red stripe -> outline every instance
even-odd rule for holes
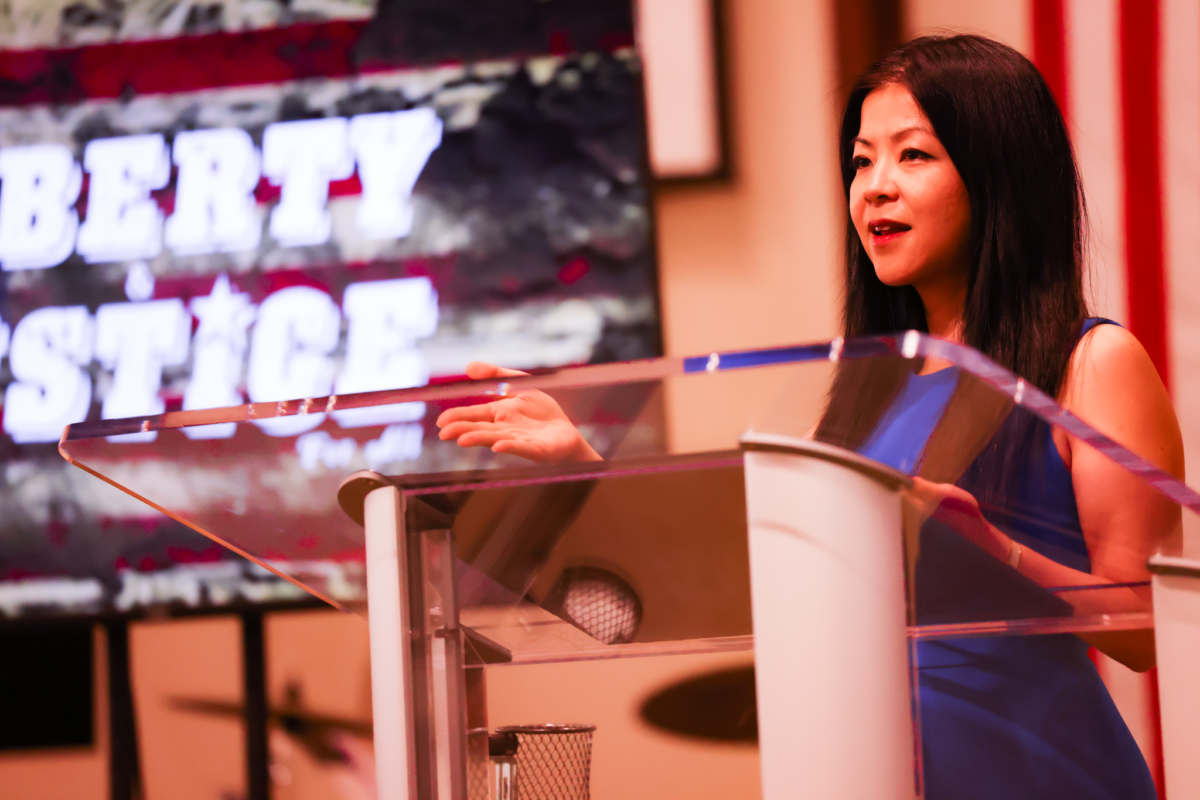
[[[1067,114],[1068,102],[1067,65],[1064,0],[1034,0],[1032,5],[1033,21],[1033,43],[1034,61],[1049,86],[1063,113]]]
[[[1159,0],[1120,0],[1120,53],[1124,162],[1126,236],[1130,328],[1146,349],[1165,383],[1170,387],[1169,354],[1166,313],[1162,204],[1160,179],[1159,36]]]
[[[231,33],[227,32],[153,40],[107,43],[67,49],[0,50],[0,106],[74,103],[91,98],[112,98],[281,82],[316,77],[336,78],[354,74],[435,65],[430,60],[406,56],[398,45],[384,59],[361,55],[358,45],[371,22],[342,20]],[[631,35],[621,30],[599,34],[587,42],[587,47],[609,52],[633,45]],[[491,43],[483,47],[483,57],[527,58],[542,53],[500,48]],[[570,46],[565,32],[551,32],[549,50]]]
[[[1122,123],[1124,150],[1126,261],[1130,327],[1146,349],[1164,382],[1170,388],[1169,351],[1166,312],[1166,285],[1163,243],[1164,235],[1161,182],[1159,67],[1159,0],[1121,0],[1119,25]],[[1165,798],[1162,740],[1156,679],[1150,679],[1151,707],[1157,757],[1150,766],[1161,798]]]
[[[1125,203],[1128,277],[1131,327],[1147,349],[1165,380],[1168,374],[1165,310],[1165,284],[1162,243],[1163,229],[1161,200],[1160,169],[1158,58],[1158,0],[1122,0],[1120,7],[1121,88],[1123,109]]]
[[[356,64],[354,47],[367,23],[358,20],[289,26],[242,33],[223,33],[167,39],[104,44],[70,49],[0,50],[0,106],[77,102],[84,99],[191,91],[211,88],[280,82],[310,77],[341,77],[357,71],[364,65]]]
[[[1156,667],[1143,675],[1149,686],[1149,711],[1152,722],[1151,728],[1154,735],[1154,746],[1157,757],[1150,766],[1158,794],[1159,800],[1166,800],[1166,796],[1160,702]]]

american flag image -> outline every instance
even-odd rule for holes
[[[1032,0],[1033,58],[1056,94],[1071,131],[1084,182],[1091,220],[1090,297],[1094,312],[1115,319],[1130,328],[1146,348],[1171,393],[1180,422],[1188,461],[1195,465],[1200,457],[1200,110],[1200,5],[1193,0]],[[1154,674],[1137,675],[1098,654],[1096,664],[1148,760],[1162,794],[1162,759]],[[1185,531],[1192,535],[1196,520],[1185,520]]]

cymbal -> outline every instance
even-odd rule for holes
[[[717,671],[692,677],[668,687],[649,697],[643,704],[640,711],[642,718],[652,725],[666,731],[709,740],[744,743],[757,743],[757,723],[754,667],[748,666]]]

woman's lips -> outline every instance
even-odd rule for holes
[[[876,219],[868,224],[868,228],[874,245],[884,245],[894,241],[911,229],[910,225],[890,219]]]
[[[909,229],[895,229],[884,232],[872,232],[872,242],[876,245],[883,245],[894,241],[908,232]]]

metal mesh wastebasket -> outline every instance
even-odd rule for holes
[[[489,800],[489,740],[487,727],[468,730],[467,746],[468,750],[467,769],[467,800]]]
[[[498,728],[496,732],[516,734],[518,744],[515,756],[518,800],[590,800],[590,765],[594,725],[543,724],[539,725],[509,726]]]

